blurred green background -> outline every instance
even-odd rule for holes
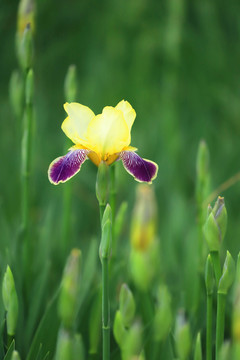
[[[158,225],[165,272],[171,278],[178,279],[183,275],[176,271],[176,266],[182,268],[197,241],[195,196],[196,156],[200,139],[205,139],[210,149],[211,191],[239,171],[240,133],[240,48],[239,44],[240,26],[240,3],[236,0],[222,1],[150,0],[56,1],[38,0],[37,4],[34,71],[35,75],[35,119],[33,149],[33,175],[31,181],[32,202],[31,221],[33,229],[41,227],[50,208],[54,210],[51,238],[52,256],[57,256],[62,206],[62,185],[55,187],[48,182],[47,169],[53,159],[63,154],[65,138],[60,126],[65,117],[63,108],[64,98],[63,83],[69,64],[76,64],[79,88],[77,101],[90,107],[95,113],[99,113],[105,105],[115,105],[122,99],[128,100],[136,111],[137,115],[132,131],[132,145],[137,147],[141,156],[157,162],[159,166],[159,174],[153,185],[156,191],[159,210]],[[15,53],[15,37],[18,0],[0,1],[0,36],[1,42],[0,71],[1,75],[0,90],[0,152],[1,156],[0,199],[2,221],[13,229],[19,222],[20,182],[20,143],[19,128],[10,106],[8,89],[11,73],[18,65]],[[95,193],[96,167],[88,161],[77,176],[72,179],[74,190],[72,235],[69,241],[69,249],[73,246],[86,247],[92,234],[99,234],[98,208]],[[240,194],[240,185],[237,183],[222,194],[225,198],[229,219],[225,245],[235,258],[239,250],[240,226],[239,198]],[[132,212],[136,183],[118,163],[118,203],[126,199],[129,203],[128,214]],[[124,241],[128,239],[127,222]]]

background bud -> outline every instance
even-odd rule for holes
[[[114,337],[120,348],[122,348],[123,345],[124,347],[126,337],[127,335],[127,330],[125,329],[123,321],[121,312],[118,309],[115,315],[113,329]]]
[[[218,287],[218,293],[225,294],[227,294],[228,291],[233,282],[235,274],[235,264],[233,259],[230,253],[227,250],[227,253],[226,258],[224,263],[222,276],[220,279]]]
[[[71,328],[73,327],[76,315],[80,278],[80,269],[81,251],[77,249],[73,249],[68,259],[64,270],[61,289],[58,306],[58,312],[62,322],[65,328]]]
[[[208,208],[209,210],[209,214],[206,221],[203,229],[206,240],[210,251],[219,251],[221,243],[222,242],[226,232],[227,220],[227,214],[225,205],[224,200],[224,198],[218,197],[218,198],[212,211]]]
[[[165,340],[170,331],[170,330],[172,323],[171,299],[170,295],[166,286],[163,285],[159,287],[158,294],[158,300],[154,321],[154,337],[156,341],[160,341]]]
[[[175,333],[176,349],[178,354],[179,360],[183,360],[188,359],[191,348],[191,339],[190,328],[189,324],[186,320],[183,312],[181,311],[180,311],[177,317],[176,322]]]
[[[133,320],[135,312],[135,308],[136,308],[134,299],[131,291],[128,287],[127,284],[123,284],[121,287],[120,294],[120,299],[119,297],[120,306],[119,304],[121,314],[122,316],[123,323],[125,327],[130,327],[131,324]]]
[[[131,234],[130,232],[131,239],[131,243],[134,248],[138,250],[146,250],[149,246],[153,242],[156,235],[157,211],[156,199],[154,194],[153,187],[145,184],[141,184],[137,186],[137,190],[136,201],[133,213],[131,224]]]
[[[9,266],[7,266],[7,268],[3,278],[2,289],[2,294],[4,306],[7,313],[6,317],[7,323],[7,334],[13,336],[15,333],[18,316],[18,299],[15,287],[14,279],[11,270]]]
[[[11,105],[13,110],[16,117],[20,117],[22,114],[23,110],[23,106],[24,100],[23,102],[24,96],[24,83],[23,78],[19,71],[15,70],[12,74],[10,79],[9,88],[9,92]]]
[[[63,329],[60,329],[59,332],[58,336],[57,345],[56,351],[55,360],[72,360],[73,356],[73,343],[70,335],[69,332]]]

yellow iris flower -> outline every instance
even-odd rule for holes
[[[56,184],[67,181],[79,171],[83,162],[88,158],[97,166],[104,160],[109,166],[116,160],[121,159],[126,170],[140,182],[146,182],[150,183],[156,177],[158,168],[157,164],[148,160],[143,159],[134,152],[138,149],[130,146],[131,138],[131,129],[137,113],[127,101],[121,100],[116,107],[105,106],[101,114],[97,115],[88,107],[77,103],[68,103],[64,104],[64,108],[68,115],[62,124],[62,129],[67,136],[75,145],[69,149],[68,154],[54,160],[50,165],[48,173],[49,179],[51,183]]]

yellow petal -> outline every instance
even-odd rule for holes
[[[124,100],[120,101],[115,108],[122,111],[123,113],[124,118],[128,125],[129,129],[130,131],[132,126],[132,125],[136,117],[136,113],[135,111],[130,104],[130,103]]]
[[[89,124],[86,139],[91,145],[91,149],[100,155],[103,160],[106,160],[107,156],[120,152],[124,148],[130,144],[130,132],[127,124],[121,111],[107,105],[103,110],[102,114],[95,116]]]
[[[82,105],[78,103],[66,103],[65,105],[64,103],[64,108],[68,115],[68,117],[63,121],[62,125],[62,129],[64,132],[75,144],[84,143],[86,139],[85,137],[86,135],[87,128],[90,122],[94,117],[95,115],[91,109],[86,106]]]

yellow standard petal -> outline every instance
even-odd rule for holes
[[[108,106],[103,109],[102,114],[95,116],[89,124],[87,132],[86,139],[91,146],[90,148],[98,154],[102,160],[106,160],[110,155],[121,152],[123,148],[124,148],[130,144],[130,131],[128,126],[123,116],[123,112],[112,107]]]
[[[67,136],[76,144],[86,144],[86,134],[88,126],[91,121],[95,115],[91,109],[86,106],[82,105],[78,103],[65,103],[64,108],[68,115],[68,117],[63,121],[62,125],[62,129]]]
[[[124,118],[128,125],[130,132],[133,123],[136,117],[136,113],[135,111],[130,104],[130,103],[124,100],[120,101],[115,108],[122,111],[123,113]]]

